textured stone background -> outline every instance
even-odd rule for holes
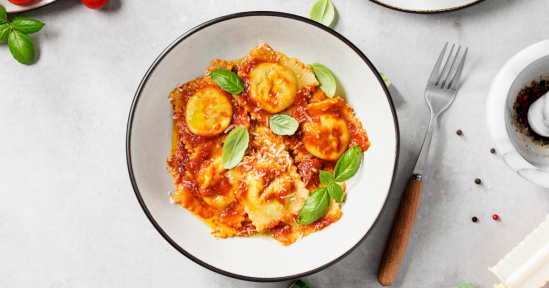
[[[301,1],[247,0],[189,1],[111,0],[106,9],[95,11],[87,9],[78,0],[63,0],[44,8],[22,14],[48,23],[44,30],[34,36],[38,61],[32,66],[22,66],[12,59],[4,42],[0,46],[0,287],[289,287],[289,282],[263,284],[240,281],[216,274],[192,262],[171,247],[157,232],[146,218],[136,199],[128,178],[125,154],[125,133],[129,108],[140,80],[157,55],[178,36],[204,21],[235,12],[259,10],[283,11],[307,17],[314,0]],[[508,169],[499,156],[490,154],[489,149],[493,147],[485,122],[485,102],[491,82],[505,61],[525,47],[549,37],[549,2],[542,0],[491,0],[461,11],[436,15],[407,14],[387,9],[365,0],[333,0],[340,18],[334,28],[358,46],[394,84],[391,90],[399,117],[402,143],[397,180],[386,210],[370,237],[348,257],[328,269],[304,279],[312,287],[379,287],[376,277],[382,253],[405,184],[415,162],[428,122],[428,108],[423,98],[426,81],[439,52],[446,41],[467,45],[470,49],[463,85],[453,105],[442,117],[433,142],[419,214],[407,253],[394,287],[446,287],[471,282],[477,287],[488,288],[495,284],[486,268],[495,264],[539,224],[549,212],[549,191],[534,186]],[[491,220],[492,213],[498,213],[502,221]],[[484,180],[480,186],[474,184],[475,177]],[[454,132],[462,129],[465,135],[458,137]],[[478,216],[480,221],[474,225],[470,219]]]

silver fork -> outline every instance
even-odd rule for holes
[[[448,44],[446,43],[437,61],[430,77],[428,81],[425,93],[425,98],[431,112],[431,116],[429,125],[420,154],[411,178],[408,183],[396,217],[390,237],[385,250],[380,270],[378,276],[378,280],[381,285],[386,286],[391,285],[395,278],[405,253],[410,236],[412,232],[421,194],[423,183],[423,176],[428,153],[433,133],[433,129],[435,125],[439,115],[449,107],[453,101],[459,88],[459,84],[467,54],[468,48],[465,51],[459,62],[457,60],[461,49],[461,45],[454,56],[453,53],[455,45],[453,45],[449,53],[443,69],[440,69]],[[457,67],[455,63],[460,63]]]

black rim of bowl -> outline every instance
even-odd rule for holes
[[[266,11],[254,11],[250,12],[237,13],[224,16],[206,22],[193,28],[178,38],[167,47],[157,58],[150,67],[139,85],[132,104],[127,125],[126,146],[126,153],[128,169],[130,178],[134,191],[139,202],[146,215],[156,229],[164,238],[168,242],[178,251],[196,263],[217,273],[234,278],[242,280],[258,282],[273,282],[291,280],[316,273],[336,263],[344,258],[359,246],[368,236],[377,224],[387,205],[387,201],[395,180],[399,156],[399,148],[400,144],[398,120],[392,100],[389,92],[377,70],[364,54],[354,45],[343,36],[331,29],[321,24],[300,16],[286,13]],[[136,183],[132,168],[130,143],[134,112],[137,105],[143,88],[159,62],[177,45],[191,35],[204,28],[227,20],[253,16],[267,16],[287,18],[300,21],[317,27],[335,36],[355,51],[376,75],[380,84],[384,90],[392,113],[395,130],[396,146],[392,180],[385,201],[381,210],[373,224],[363,238],[345,253],[328,263],[309,271],[293,275],[283,277],[265,278],[252,277],[231,273],[208,264],[195,257],[189,253],[172,240],[163,230],[155,220],[149,211],[142,198]]]
[[[22,9],[14,11],[7,12],[7,14],[16,14],[30,11],[44,7],[48,6],[58,1],[59,0],[55,0],[50,2],[27,7],[22,6]]]
[[[370,1],[387,8],[398,11],[410,13],[423,14],[435,14],[449,12],[460,10],[480,3],[486,1],[484,0],[477,0],[474,2],[460,6],[446,9],[432,10],[419,10],[405,9],[398,7],[386,4],[377,0],[370,0]]]

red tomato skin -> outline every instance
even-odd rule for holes
[[[81,0],[83,4],[87,7],[91,9],[100,9],[104,7],[108,2],[110,0]]]
[[[28,4],[34,0],[10,0],[8,1],[12,3],[12,4],[19,5],[24,5]]]

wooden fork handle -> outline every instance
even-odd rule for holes
[[[388,243],[385,249],[380,270],[378,276],[379,283],[384,286],[390,286],[393,282],[398,272],[401,263],[405,254],[408,242],[412,232],[414,223],[420,200],[423,182],[411,178],[407,185],[403,199],[401,201]]]

